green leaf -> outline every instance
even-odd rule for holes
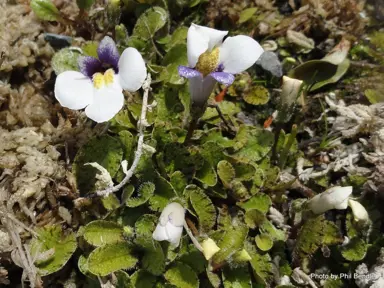
[[[63,72],[68,71],[79,71],[78,62],[78,57],[81,55],[79,51],[68,48],[64,48],[55,53],[52,59],[51,65],[56,74],[57,75],[58,75]]]
[[[102,203],[105,209],[109,210],[107,211],[112,211],[118,209],[120,206],[120,202],[116,195],[115,194],[111,194],[106,197],[103,197],[101,200]]]
[[[343,242],[340,234],[339,229],[335,224],[329,221],[325,220],[324,215],[320,215],[320,216],[313,218],[307,220],[302,227],[299,233],[296,241],[296,245],[294,251],[294,257],[301,259],[309,257],[315,253],[320,246],[325,245],[339,244]]]
[[[257,12],[258,8],[256,7],[253,7],[245,9],[240,13],[239,18],[239,24],[240,24],[244,23],[251,19],[253,15]]]
[[[80,149],[75,157],[72,169],[76,178],[78,187],[82,196],[94,190],[95,188],[97,170],[91,166],[87,165],[85,167],[84,163],[96,162],[105,168],[110,174],[113,177],[119,169],[123,154],[123,150],[119,140],[106,135],[106,136],[97,137],[93,138]]]
[[[246,211],[254,209],[256,209],[265,214],[267,213],[269,209],[272,204],[272,202],[270,198],[267,194],[261,193],[257,193],[250,199],[244,202],[237,202],[236,204]]]
[[[147,244],[149,245],[145,245],[144,255],[142,259],[142,264],[143,268],[152,274],[156,276],[158,276],[162,275],[165,269],[165,264],[166,259],[163,251],[161,246],[160,246],[159,242],[151,242]]]
[[[212,229],[216,222],[216,211],[214,206],[210,198],[204,194],[203,190],[195,186],[194,190],[190,191],[190,200],[193,207],[199,219],[199,224],[203,231],[209,232]]]
[[[202,183],[207,185],[208,186],[212,187],[216,185],[217,183],[217,177],[215,169],[213,168],[209,162],[205,161],[201,169],[198,170],[195,175],[195,178],[198,180]]]
[[[124,241],[123,236],[123,228],[115,222],[101,220],[97,220],[89,223],[84,227],[83,232],[83,236],[86,241],[90,244],[96,246],[101,246],[106,244],[110,244]]]
[[[129,276],[126,272],[122,271],[117,271],[114,273],[117,279],[116,288],[133,288],[131,284],[131,281]]]
[[[380,103],[380,102],[384,102],[384,89],[381,89],[381,92],[378,88],[378,90],[370,89],[368,89],[364,91],[364,93],[366,97],[372,105],[373,104]]]
[[[174,285],[179,288],[198,288],[199,286],[199,281],[197,276],[195,272],[188,266],[182,263],[178,262],[176,262],[167,270],[164,276],[167,281],[173,285]]]
[[[136,243],[139,245],[143,245],[147,243],[145,242],[151,242],[152,245],[152,233],[155,229],[156,223],[158,220],[156,216],[151,214],[144,214],[136,221],[135,225],[136,239]]]
[[[246,103],[253,105],[262,105],[266,104],[269,100],[270,94],[269,96],[269,91],[265,87],[258,85],[253,87],[249,90],[245,92],[243,98]]]
[[[254,229],[261,226],[266,220],[266,216],[260,211],[256,209],[249,209],[251,210],[247,210],[245,214],[245,222],[248,226],[249,228]]]
[[[219,264],[225,261],[229,258],[235,253],[243,248],[244,242],[247,236],[248,232],[248,227],[244,226],[239,226],[227,230],[221,240],[218,244],[221,250],[214,255],[212,259],[213,263]]]
[[[248,254],[249,253],[252,258],[250,261],[255,277],[255,278],[259,280],[258,282],[267,283],[268,283],[273,276],[274,272],[273,271],[273,266],[272,261],[270,255],[266,253],[264,254],[260,254],[255,250],[247,249]]]
[[[169,50],[165,56],[162,61],[162,65],[166,67],[164,68],[160,74],[159,80],[171,83],[171,84],[178,85],[184,84],[186,80],[179,76],[178,69],[178,65],[188,65],[187,52],[187,47],[185,43],[181,43],[174,46]]]
[[[174,189],[170,183],[165,179],[159,175],[156,179],[155,182],[155,187],[156,187],[154,195],[149,199],[150,208],[154,211],[162,211],[172,198],[176,197],[177,195]]]
[[[168,13],[163,8],[155,6],[150,8],[143,13],[138,19],[133,30],[133,35],[143,40],[147,40],[153,37],[157,31],[161,29],[165,25],[168,20]]]
[[[281,241],[285,241],[286,239],[286,234],[285,232],[281,230],[276,228],[270,221],[266,220],[261,224],[260,231],[262,233],[268,234],[273,240]]]
[[[346,59],[338,65],[336,65],[324,60],[314,60],[308,61],[298,66],[289,72],[288,76],[292,78],[299,79],[304,81],[306,85],[311,86],[310,92],[320,88],[325,85],[336,82],[345,74],[349,67],[350,63],[348,59]]]
[[[226,188],[228,188],[230,187],[230,183],[234,180],[235,176],[235,170],[230,162],[229,162],[225,160],[221,160],[217,165],[217,171],[218,175]]]
[[[204,271],[205,271],[207,262],[204,257],[202,253],[193,245],[192,244],[190,245],[185,245],[184,247],[186,246],[186,251],[181,252],[180,250],[179,254],[182,253],[178,260],[179,261],[187,265],[193,269],[198,275]]]
[[[57,21],[60,17],[60,13],[59,11],[53,3],[49,0],[31,0],[30,4],[31,8],[36,15],[36,16],[42,20],[49,21]]]
[[[273,241],[269,235],[264,233],[262,234],[258,234],[255,239],[256,244],[259,249],[263,251],[267,251],[271,249],[273,245]]]
[[[98,58],[98,54],[97,51],[99,44],[99,42],[95,41],[86,41],[81,47],[82,50],[84,55],[87,56],[91,56],[95,58]]]
[[[124,130],[119,132],[119,138],[123,146],[123,158],[128,161],[128,164],[132,163],[131,162],[131,160],[135,150],[135,147],[136,143],[135,138],[132,134],[132,133],[127,130]]]
[[[95,1],[96,0],[76,0],[77,5],[80,9],[87,10],[92,6]]]
[[[349,243],[346,245],[342,247],[341,252],[342,255],[346,260],[351,261],[359,261],[364,259],[367,251],[368,246],[367,245],[363,239],[356,237],[352,239],[351,239]]]
[[[54,226],[47,226],[43,228],[39,228],[35,231],[38,235],[38,238],[33,238],[31,242],[31,252],[32,258],[38,260],[40,255],[49,250],[53,251],[53,255],[49,257],[46,261],[36,261],[36,266],[38,269],[40,275],[45,276],[53,273],[61,269],[67,262],[75,251],[77,247],[77,243],[75,234],[68,231],[64,234],[60,225],[56,225]]]
[[[90,254],[88,258],[88,267],[90,272],[98,276],[105,276],[113,272],[123,269],[129,269],[133,268],[136,264],[138,260],[132,253],[132,248],[128,244],[123,242],[124,243],[119,243],[111,244],[99,247],[94,250]]]
[[[154,194],[155,188],[155,184],[150,182],[145,182],[137,188],[137,190],[135,194],[136,195],[134,198],[133,194],[134,190],[130,190],[133,192],[125,194],[126,197],[125,202],[126,206],[131,207],[136,207],[145,204]]]
[[[233,268],[226,266],[223,270],[223,280],[224,288],[247,288],[247,287],[251,288],[252,286],[251,276],[249,273],[248,269],[244,269],[243,267]]]
[[[185,43],[187,38],[188,28],[189,27],[182,26],[180,27],[178,27],[173,33],[168,43],[167,44],[167,50],[168,50],[174,46],[181,43]]]
[[[131,277],[131,279],[132,287],[137,288],[147,288],[154,287],[154,286],[156,282],[156,277],[153,275],[144,270],[137,270]],[[127,287],[122,287],[125,288]]]
[[[234,141],[236,143],[234,147],[237,152],[234,154],[232,156],[244,162],[257,161],[261,160],[271,149],[273,145],[274,140],[274,136],[272,132],[264,129],[258,128],[252,126],[248,126],[242,125],[239,129]]]
[[[184,174],[180,171],[176,171],[170,176],[170,180],[171,184],[174,188],[178,195],[182,195],[183,192],[188,183],[186,178]]]

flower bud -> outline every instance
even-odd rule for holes
[[[348,199],[352,192],[352,186],[342,187],[336,186],[326,190],[326,191],[313,197],[307,203],[308,207],[313,213],[317,214],[321,214],[329,210],[334,209],[343,210],[348,207]]]
[[[178,203],[174,202],[167,205],[163,210],[160,216],[159,221],[155,230],[152,235],[153,239],[158,241],[162,241],[166,240],[177,247],[179,245],[183,229],[185,213],[185,209]]]
[[[217,245],[215,241],[210,238],[209,238],[205,240],[204,240],[201,245],[203,249],[203,253],[206,259],[206,260],[210,260],[213,256],[213,255],[217,253],[220,249]]]
[[[357,201],[350,199],[349,199],[348,203],[352,210],[352,212],[354,216],[354,220],[358,222],[368,222],[369,220],[369,216],[367,211],[361,203]]]

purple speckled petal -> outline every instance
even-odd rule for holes
[[[228,86],[232,84],[235,78],[236,77],[232,74],[224,72],[214,72],[209,74],[212,77],[217,81],[220,83],[225,85]]]
[[[78,59],[78,65],[81,73],[91,79],[94,73],[101,71],[102,64],[101,63],[99,60],[93,57],[89,56],[80,56]]]
[[[178,66],[178,72],[180,76],[188,79],[196,77],[201,76],[201,73],[198,71],[194,69],[184,66]]]
[[[97,50],[98,55],[99,59],[102,63],[105,63],[111,65],[117,73],[118,66],[118,62],[120,57],[118,50],[114,41],[111,37],[107,36],[105,36],[100,43]]]

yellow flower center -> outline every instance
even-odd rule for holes
[[[114,80],[114,73],[113,69],[108,69],[104,74],[100,73],[95,73],[93,76],[93,83],[95,88],[98,89],[99,89],[105,86],[112,84]]]
[[[214,48],[211,52],[209,51],[204,52],[204,53],[199,56],[198,61],[195,68],[201,73],[202,73],[204,77],[211,73],[215,71],[219,63],[219,50],[218,48]]]

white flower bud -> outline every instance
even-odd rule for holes
[[[209,238],[205,240],[204,240],[201,245],[203,249],[203,253],[206,259],[206,260],[210,260],[213,256],[213,255],[217,253],[220,249],[217,245],[215,241],[210,238]]]
[[[355,221],[361,222],[365,222],[369,221],[369,216],[367,211],[362,204],[357,201],[350,199],[349,199],[348,203],[352,210],[352,212],[354,216]]]
[[[162,241],[166,240],[177,247],[179,245],[181,236],[182,235],[185,213],[185,209],[178,203],[174,202],[167,205],[163,210],[160,216],[158,225],[152,235],[153,239],[158,241]]]
[[[326,190],[326,191],[322,193],[317,195],[311,199],[307,203],[309,208],[313,213],[317,214],[321,214],[327,211],[332,209],[343,210],[348,207],[348,199],[352,192],[352,186],[343,187],[339,186],[335,186]]]

